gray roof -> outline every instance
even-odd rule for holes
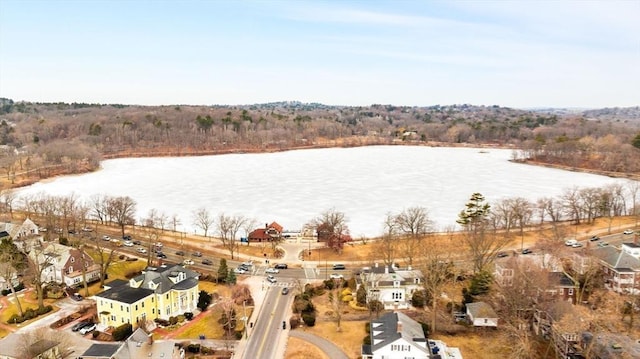
[[[606,246],[608,247],[599,248],[593,251],[596,256],[610,267],[617,270],[625,269],[630,270],[640,270],[640,260],[623,251],[611,246]]]
[[[196,285],[199,274],[191,270],[180,265],[174,265],[172,266],[148,267],[145,271],[142,278],[136,277],[136,280],[142,280],[141,288],[149,288],[149,282],[157,285],[155,292],[159,294],[165,293],[174,288],[178,290],[190,289]],[[186,278],[185,280],[175,283],[169,279],[171,277],[180,273],[184,273]]]
[[[408,342],[426,342],[425,334],[420,324],[402,313],[396,312],[392,312],[384,315],[377,319],[371,321],[371,336],[372,345],[369,349],[373,352],[401,338]],[[421,349],[425,352],[429,352],[428,347],[423,347],[423,345],[416,345],[416,347]],[[383,340],[375,345],[376,340]],[[399,321],[401,324],[401,328],[398,328]],[[374,332],[380,332],[375,335]]]
[[[576,287],[576,284],[572,278],[565,273],[563,272],[549,272],[548,275],[549,280],[550,284],[563,287]]]
[[[117,352],[121,345],[120,343],[116,344],[94,344],[85,351],[80,357],[85,358],[110,358]]]
[[[132,304],[154,293],[154,291],[149,289],[141,288],[136,288],[128,286],[122,286],[118,287],[115,287],[97,294],[95,296],[130,304]]]
[[[491,306],[484,302],[475,302],[466,304],[467,312],[474,318],[498,318],[498,316],[495,312]]]

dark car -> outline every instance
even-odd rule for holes
[[[202,264],[207,265],[211,265],[214,263],[209,259],[203,259],[202,262]]]
[[[131,241],[132,239],[131,235],[125,235],[121,238],[123,238],[123,240],[127,240]]]
[[[202,257],[202,253],[198,251],[194,252],[192,255],[195,257]]]
[[[283,263],[279,263],[274,266],[274,268],[279,269],[287,269],[288,267],[288,265]]]
[[[79,322],[72,326],[71,330],[74,332],[76,332],[83,328],[92,324],[94,324],[90,321],[81,321],[83,322]]]
[[[522,250],[522,254],[529,254],[533,252],[531,250],[527,248],[528,249],[524,249]]]
[[[282,295],[287,295],[289,293],[289,289],[288,287],[284,287],[281,292]]]
[[[591,241],[596,241],[600,240],[600,237],[599,237],[595,235],[591,237],[590,240]]]
[[[137,240],[132,240],[132,243],[135,245],[141,245],[141,241]]]
[[[82,295],[81,295],[78,293],[74,293],[70,296],[71,298],[72,299],[78,301],[82,301],[83,299]]]
[[[175,254],[180,256],[184,256],[185,255],[184,251],[178,250]]]
[[[156,258],[160,258],[165,259],[168,257],[162,252],[157,252],[156,256],[158,257]]]

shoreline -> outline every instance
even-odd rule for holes
[[[260,148],[233,148],[204,150],[176,149],[159,152],[155,152],[151,149],[140,151],[135,151],[126,150],[105,154],[101,158],[100,163],[105,160],[125,158],[178,157],[189,157],[210,156],[232,154],[248,154],[271,153],[311,149],[342,148],[350,148],[372,146],[412,146],[435,147],[466,148],[476,148],[481,150],[492,149],[505,149],[518,150],[514,147],[497,144],[456,144],[439,142],[405,141],[400,142],[394,141],[381,141],[376,139],[356,137],[337,140],[328,140],[307,145],[293,146],[279,146]],[[581,168],[526,159],[524,160],[509,160],[510,162],[558,169],[567,171],[587,173],[615,178],[623,178],[635,181],[640,181],[640,173],[629,173],[613,172],[587,168]],[[94,169],[83,167],[76,171],[63,170],[48,172],[52,175],[39,178],[27,177],[15,183],[9,184],[8,188],[20,188],[41,182],[49,182],[60,176],[75,176],[100,170],[103,166],[99,165]],[[29,170],[30,174],[37,170]]]

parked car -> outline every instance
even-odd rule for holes
[[[196,257],[202,257],[202,253],[198,251],[197,251],[192,254],[192,255]]]
[[[125,235],[121,238],[124,240],[131,241],[132,239],[131,235]]]
[[[122,244],[120,240],[115,238],[113,238],[109,241],[112,243],[117,246],[122,246]]]
[[[93,324],[91,321],[81,321],[72,326],[71,330],[74,332],[76,332],[80,330],[84,327]]]
[[[84,232],[91,232],[94,230],[90,227],[83,227],[81,230]]]
[[[600,248],[608,246],[610,244],[607,242],[599,242],[598,245],[598,247],[602,247]]]
[[[275,274],[279,273],[279,270],[275,268],[266,268],[264,273]]]
[[[83,296],[78,293],[74,293],[69,297],[72,299],[76,301],[81,301],[83,300]]]
[[[499,252],[497,255],[498,258],[502,258],[510,256],[509,255],[509,254],[505,252]]]
[[[193,265],[194,263],[194,261],[190,259],[186,259],[183,261],[183,265]]]
[[[147,250],[144,248],[139,248],[138,247],[137,252],[144,254],[147,253]]]
[[[531,250],[527,248],[522,250],[522,254],[524,254],[524,255],[532,253],[532,250]]]
[[[248,268],[252,266],[253,266],[253,262],[251,261],[245,261],[247,262],[243,262],[242,265],[243,266],[244,266]]]
[[[102,238],[102,240],[106,241],[110,241],[111,240],[110,236],[106,235],[103,235]]]
[[[137,240],[132,240],[132,243],[135,245],[141,245],[141,241]]]
[[[600,237],[596,235],[594,235],[588,240],[592,241],[596,241],[600,240]]]
[[[245,274],[246,272],[247,271],[241,268],[235,268],[234,271],[234,273],[239,274]]]
[[[271,283],[276,283],[277,281],[277,279],[272,275],[268,275],[267,277],[267,281]]]
[[[164,245],[160,242],[157,242],[153,245],[157,248],[162,248],[163,246]]]
[[[91,324],[84,327],[79,330],[79,333],[83,335],[85,335],[95,330],[97,326],[95,323],[91,323]]]
[[[283,263],[279,263],[274,266],[274,268],[279,269],[287,269],[288,267],[288,265]]]
[[[202,262],[203,265],[213,265],[213,264],[212,260],[208,259],[203,259]]]
[[[344,264],[334,264],[333,266],[333,270],[344,270],[346,268]]]
[[[331,279],[342,279],[345,277],[342,274],[332,273],[330,276]]]
[[[175,254],[180,256],[184,256],[185,255],[184,251],[180,250],[177,250]]]
[[[622,233],[625,235],[630,235],[634,233],[633,230],[629,229],[626,230]]]
[[[566,240],[565,243],[566,246],[572,246],[577,243],[578,243],[576,239],[568,239],[570,240]]]
[[[157,259],[158,258],[166,259],[167,258],[167,254],[166,256],[163,252],[157,252],[156,255]]]
[[[579,242],[575,243],[571,246],[574,248],[579,248],[583,246],[583,244]]]
[[[287,295],[289,293],[289,289],[288,287],[284,287],[281,292],[282,295]]]
[[[134,243],[128,240],[123,242],[124,246],[131,247],[135,246],[134,245]]]

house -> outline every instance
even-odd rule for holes
[[[623,243],[620,249],[610,246],[594,249],[593,253],[600,261],[603,268],[604,281],[606,289],[619,293],[630,293],[637,294],[640,290],[640,246],[635,243]]]
[[[179,265],[168,266],[164,265],[157,267],[147,267],[140,275],[130,279],[126,284],[115,285],[95,296],[101,325],[117,327],[125,323],[131,323],[136,327],[140,322],[149,321],[159,318],[167,320],[171,317],[194,311],[197,307],[199,291],[198,280],[198,273]]]
[[[458,359],[463,359],[458,348],[448,348],[442,341],[427,340],[422,325],[401,312],[390,312],[370,322],[370,330],[371,344],[362,346],[361,354],[363,359],[403,359],[407,358],[420,359],[439,359],[443,358]]]
[[[12,333],[1,340],[0,347],[0,359],[57,359],[62,358],[60,343],[56,341],[45,339],[41,339],[29,344],[25,340],[25,335]]]
[[[423,277],[421,271],[413,270],[410,266],[406,269],[401,269],[390,266],[380,266],[376,263],[373,268],[365,268],[356,279],[356,283],[357,289],[364,285],[367,291],[367,301],[374,300],[378,300],[383,304],[385,309],[407,309],[411,307],[411,300],[414,292],[422,289],[421,285],[421,281]]]
[[[248,242],[264,242],[278,240],[281,238],[282,230],[283,232],[283,227],[275,222],[270,223],[272,224],[265,224],[265,228],[259,228],[252,231],[248,236]]]
[[[37,244],[43,246],[41,249],[29,251],[29,257],[34,261],[38,261],[39,264],[44,267],[41,274],[43,282],[48,283],[53,282],[65,285],[69,287],[77,286],[83,284],[83,271],[87,282],[88,283],[100,280],[100,265],[95,263],[91,256],[81,249],[66,246],[51,242]]]
[[[6,232],[12,239],[17,240],[26,237],[35,235],[39,235],[38,226],[31,220],[28,218],[21,223],[12,223],[8,222],[0,223],[0,232]]]
[[[10,290],[11,287],[9,282],[5,277],[1,276],[0,277],[0,291],[6,291]],[[20,283],[20,279],[15,271],[11,277],[11,283],[15,289]]]
[[[84,353],[79,356],[83,359],[127,359],[150,358],[179,359],[183,353],[176,347],[173,341],[167,341],[155,342],[150,334],[148,334],[139,327],[129,338],[122,343],[112,344],[103,343],[95,344],[88,348]]]
[[[499,318],[491,306],[484,302],[476,302],[472,303],[466,303],[466,313],[473,326],[478,327],[490,327],[497,328],[498,324]]]
[[[528,291],[534,300],[558,300],[567,301],[575,304],[578,293],[579,285],[573,278],[563,271],[561,266],[555,265],[549,265],[550,260],[546,261],[548,267],[543,267],[540,259],[536,260],[531,257],[518,256],[520,257],[506,257],[495,261],[494,280],[499,286]]]
[[[589,309],[581,306],[576,306],[567,302],[559,301],[550,304],[547,308],[534,310],[531,326],[535,334],[549,341],[558,358],[577,358],[576,354],[580,354],[580,345],[582,341],[581,333],[586,332],[590,325],[590,321],[586,320],[576,320],[576,318],[582,318],[586,316]]]

